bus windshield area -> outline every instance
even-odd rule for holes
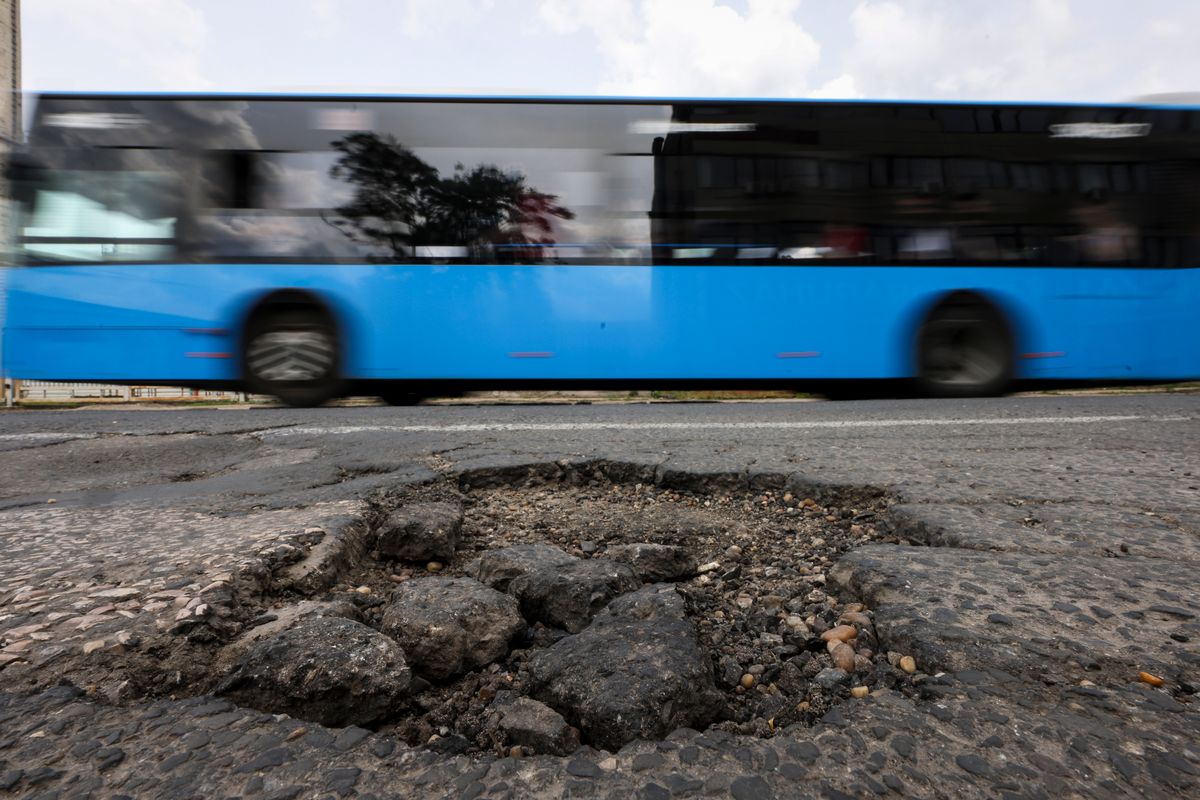
[[[45,182],[35,187],[18,239],[26,261],[34,262],[135,262],[173,260],[177,212],[170,201],[172,181],[168,177],[151,173],[126,173],[70,171],[49,174]]]

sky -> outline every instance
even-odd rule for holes
[[[23,86],[28,90],[179,91],[349,91],[442,93],[1122,101],[1153,94],[1200,91],[1200,0],[636,0],[23,0]]]

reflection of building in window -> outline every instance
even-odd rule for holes
[[[76,170],[173,174],[177,210],[116,198],[117,180],[107,177],[72,189],[34,177],[46,195],[24,243],[36,259],[259,260],[334,262],[507,260],[538,263],[763,262],[915,264],[930,260],[1058,266],[1144,259],[1150,265],[1198,264],[1196,168],[1189,141],[1053,139],[1047,124],[1153,122],[1155,132],[1200,130],[1200,111],[1173,127],[1142,111],[969,106],[678,103],[673,105],[375,102],[366,113],[333,102],[113,100],[49,99],[35,127],[39,158],[52,173]],[[60,122],[81,117],[141,121],[116,127],[65,127]],[[644,133],[629,123],[655,117]]]
[[[917,260],[943,259],[949,257],[951,253],[951,235],[948,229],[931,229],[915,230],[901,241],[899,252],[902,258]]]
[[[865,228],[855,225],[844,225],[830,224],[825,227],[824,234],[824,247],[828,248],[830,258],[856,258],[867,254],[867,232]]]
[[[1074,208],[1072,214],[1076,222],[1082,227],[1082,231],[1076,238],[1082,261],[1105,263],[1137,260],[1139,251],[1137,229],[1123,218],[1111,202],[1092,205],[1081,205]]]

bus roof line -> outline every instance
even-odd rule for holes
[[[868,98],[704,97],[676,97],[601,95],[521,95],[443,94],[233,92],[202,92],[134,91],[130,92],[49,90],[25,92],[30,96],[61,99],[114,99],[137,98],[160,99],[232,99],[255,100],[366,101],[505,102],[551,102],[605,104],[733,103],[740,104],[762,103],[808,105],[837,105],[842,104],[875,105],[992,106],[1050,108],[1139,108],[1196,110],[1200,105],[1149,102],[971,100],[943,100],[900,98]]]

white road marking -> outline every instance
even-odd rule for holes
[[[1189,416],[1097,415],[1066,417],[983,418],[934,418],[863,420],[760,421],[728,422],[629,422],[483,423],[406,425],[308,426],[263,429],[241,435],[250,436],[338,435],[362,433],[464,433],[487,432],[659,431],[748,430],[776,430],[869,429],[941,426],[1071,424],[1096,424],[1138,421],[1149,422],[1181,422],[1195,419]],[[19,433],[0,433],[0,441],[42,441],[47,442],[91,439],[106,435],[141,436],[131,431],[110,432],[100,433],[33,432]]]
[[[476,423],[429,425],[300,426],[289,428],[264,429],[247,435],[257,436],[330,435],[366,433],[461,433],[494,432],[651,431],[772,430],[861,429],[939,426],[1061,424],[1096,424],[1138,421],[1168,422],[1187,421],[1189,416],[1150,417],[1137,415],[1000,418],[844,420],[715,422],[578,422],[544,423]]]
[[[0,434],[0,441],[65,441],[92,438],[95,438],[96,434],[82,433],[28,432],[30,433],[23,433]]]

